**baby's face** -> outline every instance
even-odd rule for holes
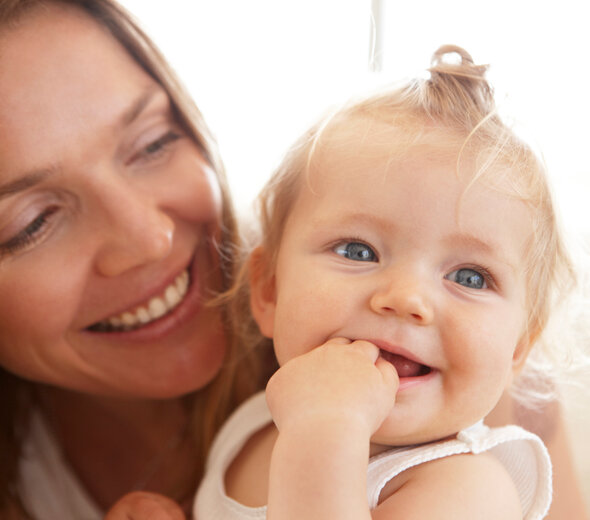
[[[531,232],[528,213],[524,204],[478,182],[465,192],[469,179],[456,175],[454,160],[423,152],[410,154],[402,160],[389,154],[387,143],[395,142],[396,130],[375,123],[355,132],[334,130],[312,171],[309,184],[304,182],[285,227],[276,265],[275,293],[269,325],[280,364],[312,349],[335,337],[370,340],[381,348],[382,356],[396,367],[401,381],[392,412],[372,439],[374,443],[392,445],[422,442],[448,436],[484,417],[494,406],[529,349],[524,333],[526,324],[524,263],[525,248]]]

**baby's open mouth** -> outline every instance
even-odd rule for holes
[[[381,357],[392,364],[393,364],[398,374],[399,378],[406,378],[423,376],[428,374],[432,371],[431,367],[424,365],[400,355],[391,353],[384,350],[380,350]]]
[[[160,295],[153,297],[148,301],[134,308],[91,325],[87,330],[95,332],[118,332],[134,330],[154,321],[168,314],[182,302],[187,293],[189,285],[189,276],[188,269],[185,269],[170,285],[166,287]]]

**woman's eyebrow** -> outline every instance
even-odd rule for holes
[[[40,183],[44,180],[54,171],[50,169],[44,169],[30,172],[14,180],[0,186],[0,200],[14,194],[25,190]]]
[[[54,171],[54,167],[45,169],[35,170],[26,173],[20,176],[16,179],[0,185],[0,200],[7,197],[30,188],[44,181]],[[126,108],[118,119],[118,123],[122,126],[130,125],[144,110],[158,94],[166,95],[157,84],[147,89],[127,108]]]
[[[159,85],[154,85],[147,89],[126,109],[124,111],[118,121],[121,126],[126,126],[130,124],[139,117],[139,116],[150,103],[154,97],[155,97],[159,94],[166,96]]]

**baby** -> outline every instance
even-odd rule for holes
[[[224,426],[211,451],[207,474],[196,499],[194,518],[393,519],[542,519],[551,501],[551,466],[545,449],[539,438],[514,425],[492,430],[481,423],[519,372],[546,324],[557,282],[573,276],[559,234],[544,171],[534,154],[497,116],[485,72],[461,47],[444,46],[435,53],[429,79],[418,80],[342,107],[306,133],[292,148],[262,194],[262,240],[251,255],[241,285],[248,285],[252,314],[263,337],[272,338],[279,367],[265,391],[245,403]]]

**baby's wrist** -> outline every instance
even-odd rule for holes
[[[332,410],[328,412],[324,411],[309,410],[304,413],[293,415],[277,424],[280,434],[289,434],[305,436],[312,435],[316,436],[320,435],[324,435],[328,436],[333,435],[342,436],[344,431],[346,437],[358,442],[366,440],[368,442],[373,432],[367,420],[361,415],[351,411],[343,412]]]

